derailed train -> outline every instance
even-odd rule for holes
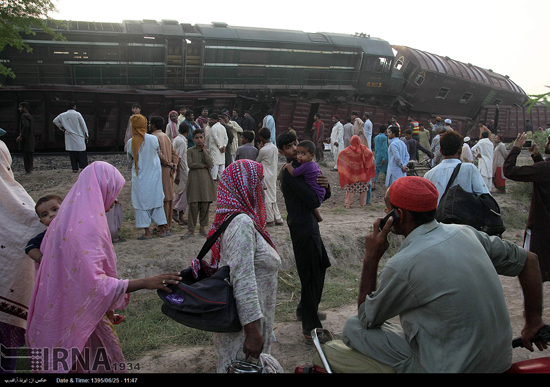
[[[319,112],[327,124],[334,113],[344,119],[353,111],[369,113],[375,127],[387,123],[393,115],[403,124],[411,114],[420,122],[433,121],[436,116],[453,119],[453,127],[463,134],[477,135],[476,121],[494,119],[498,122],[499,132],[512,139],[522,129],[527,118],[536,126],[545,126],[550,120],[550,114],[544,106],[535,106],[529,114],[524,106],[528,98],[525,92],[508,77],[468,64],[408,47],[392,46],[389,42],[362,34],[350,35],[238,27],[220,23],[190,25],[170,20],[145,20],[108,23],[68,21],[58,30],[66,39],[57,42],[40,30],[23,38],[33,49],[31,54],[8,47],[0,53],[0,62],[14,71],[16,78],[0,78],[0,127],[9,132],[4,139],[12,149],[17,149],[15,142],[19,127],[18,102],[27,101],[34,117],[38,151],[63,149],[63,134],[53,126],[53,118],[65,110],[67,101],[75,101],[90,130],[89,149],[121,150],[132,103],[141,103],[143,114],[167,116],[169,111],[183,106],[194,109],[197,116],[204,107],[213,113],[224,108],[242,113],[247,108],[259,123],[270,108],[274,108],[278,132],[285,130],[291,122],[301,137],[308,138],[315,113]]]

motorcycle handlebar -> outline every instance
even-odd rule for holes
[[[532,343],[542,341],[546,343],[550,343],[550,325],[546,325],[540,329],[539,330],[535,336],[529,341]],[[517,337],[519,338],[515,338],[512,342],[512,346],[513,348],[520,347],[524,347],[521,337]]]

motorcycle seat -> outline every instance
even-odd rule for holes
[[[331,340],[322,345],[322,350],[333,373],[395,373],[396,371],[391,367],[366,356],[354,349],[350,348],[340,340]],[[313,365],[317,368],[324,368],[321,359],[317,352],[313,358]]]

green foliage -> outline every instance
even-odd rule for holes
[[[550,92],[534,95],[529,95],[529,99],[526,103],[525,106],[529,107],[528,108],[528,112],[529,114],[532,108],[532,107],[538,103],[545,103],[549,108],[550,106]],[[550,87],[550,86],[544,86],[546,87]]]
[[[0,2],[0,53],[7,46],[15,47],[21,51],[32,52],[32,48],[23,41],[22,34],[31,35],[36,35],[35,29],[40,29],[52,36],[53,40],[63,40],[63,36],[52,29],[49,25],[50,21],[60,26],[60,23],[50,18],[49,15],[56,10],[55,6],[52,0],[4,0]],[[12,78],[16,76],[11,69],[0,63],[0,75],[8,76]]]
[[[534,131],[531,135],[526,137],[531,139],[536,143],[539,150],[539,152],[543,152],[549,135],[546,131]]]

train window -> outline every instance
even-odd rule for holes
[[[420,72],[416,77],[414,81],[416,85],[421,86],[423,83],[425,79],[426,74],[424,73],[426,72]]]
[[[397,59],[395,64],[394,67],[397,71],[401,70],[404,64],[404,57],[402,56]]]
[[[255,51],[241,51],[240,56],[239,64],[250,65],[267,64],[268,62],[268,57],[267,52]]]
[[[368,71],[373,72],[386,73],[390,72],[391,60],[390,58],[380,57],[368,57],[366,61],[365,70]]]
[[[118,47],[106,46],[92,46],[90,49],[90,57],[94,60],[109,60],[118,59]]]
[[[439,91],[436,96],[436,99],[445,99],[449,93],[450,91],[450,89],[443,87],[439,89]]]
[[[459,102],[459,103],[463,104],[467,104],[473,95],[472,93],[467,92],[465,93],[464,93],[462,97]]]

